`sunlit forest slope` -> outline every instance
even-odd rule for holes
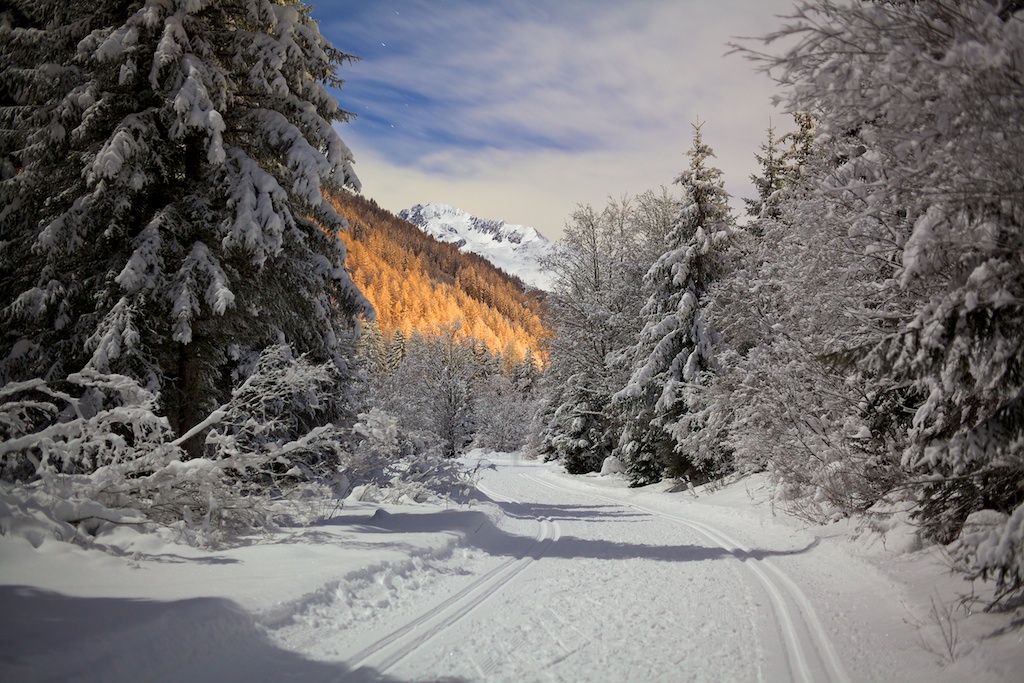
[[[379,327],[387,340],[399,331],[407,337],[414,332],[429,334],[459,321],[462,334],[479,339],[509,362],[518,362],[530,352],[538,361],[545,357],[546,340],[550,334],[542,319],[543,295],[534,290],[527,294],[521,280],[498,269],[481,257],[460,252],[454,245],[439,242],[412,225],[380,207],[371,199],[348,194],[332,198],[332,203],[350,223],[350,230],[342,235],[349,252],[347,263],[356,284],[376,308]]]

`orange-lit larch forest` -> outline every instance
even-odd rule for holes
[[[385,339],[390,339],[399,331],[407,337],[416,332],[428,335],[453,324],[460,325],[459,336],[472,337],[486,344],[492,352],[501,354],[506,363],[515,364],[530,355],[539,361],[545,357],[546,342],[550,333],[542,319],[544,293],[534,290],[528,293],[520,280],[495,267],[481,257],[461,252],[453,245],[439,242],[412,225],[378,206],[372,199],[348,194],[331,198],[332,204],[349,221],[350,229],[342,235],[348,249],[348,265],[355,283],[377,310],[377,323]]]

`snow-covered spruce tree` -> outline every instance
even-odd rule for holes
[[[378,322],[374,320],[363,321],[361,332],[357,346],[358,355],[371,375],[384,373],[388,371],[388,346]]]
[[[959,548],[979,576],[994,575],[1005,593],[1024,589],[1024,260],[1024,136],[1024,79],[1024,14],[1020,3],[983,0],[934,0],[918,3],[838,3],[822,0],[802,5],[789,25],[774,36],[798,40],[788,53],[766,61],[788,88],[786,100],[790,108],[815,112],[822,141],[844,146],[849,172],[839,190],[856,195],[867,219],[888,202],[902,206],[912,230],[900,243],[900,271],[880,287],[910,293],[911,306],[897,318],[880,325],[878,342],[858,355],[861,370],[914,389],[918,396],[902,463],[919,474],[924,534],[945,543],[955,538],[973,514],[989,523],[984,532],[973,521]]]
[[[815,125],[813,115],[805,110],[792,113],[797,129],[784,135],[780,142],[789,146],[782,151],[781,159],[784,169],[781,187],[806,188],[806,183],[802,183],[808,170],[813,167],[814,158],[817,154],[815,138]]]
[[[756,199],[744,198],[749,217],[777,220],[782,216],[779,207],[787,188],[805,187],[803,175],[813,155],[814,143],[814,118],[807,112],[796,112],[794,118],[798,129],[777,138],[774,126],[768,126],[766,141],[761,144],[761,154],[754,154],[760,168],[760,173],[751,174],[750,178],[759,195]],[[761,225],[755,219],[749,230],[757,235]]]
[[[562,403],[557,407],[548,427],[547,445],[557,456],[569,474],[582,474],[599,471],[605,458],[612,453],[615,443],[614,425],[605,407],[608,398],[594,389],[588,377],[581,372],[569,377],[562,394]]]
[[[754,218],[764,217],[771,218],[778,218],[779,214],[778,205],[778,193],[785,181],[786,171],[782,150],[780,150],[774,127],[770,126],[766,130],[767,138],[761,146],[761,154],[754,154],[760,168],[760,174],[751,174],[750,178],[759,195],[756,199],[744,198],[747,208],[747,214]]]
[[[695,443],[702,419],[697,403],[703,374],[712,369],[713,334],[699,313],[708,286],[719,276],[723,264],[722,253],[737,233],[730,213],[720,171],[706,163],[714,155],[712,149],[703,142],[700,125],[694,125],[693,145],[688,152],[691,166],[676,179],[683,191],[683,204],[675,225],[667,240],[669,247],[650,268],[644,278],[644,286],[649,296],[641,312],[643,327],[631,351],[634,362],[633,371],[626,385],[615,394],[615,401],[635,404],[623,419],[633,422],[630,433],[638,434],[650,424],[670,435],[675,442],[669,462],[655,462],[651,451],[639,451],[624,462],[631,481],[637,484],[658,480],[663,470],[674,476],[687,476],[713,467],[719,454]]]
[[[228,396],[240,365],[250,364],[262,347],[284,341],[315,359],[345,364],[344,343],[353,316],[369,308],[345,272],[345,251],[336,233],[346,225],[321,196],[321,189],[358,188],[349,152],[331,125],[347,118],[325,87],[339,84],[335,69],[349,57],[328,45],[304,4],[290,0],[237,3],[196,0],[77,3],[64,0],[9,4],[0,26],[4,129],[0,191],[4,245],[0,252],[0,286],[4,333],[0,349],[0,373],[4,382],[35,377],[58,379],[84,368],[123,373],[160,392],[160,407],[180,435]],[[197,438],[188,444],[194,456],[203,446]]]
[[[408,351],[408,344],[405,334],[402,329],[398,329],[394,332],[386,351],[386,365],[388,369],[393,370],[397,368],[406,356]]]

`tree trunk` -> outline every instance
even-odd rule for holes
[[[203,419],[199,379],[199,365],[196,355],[196,347],[194,343],[179,345],[177,368],[176,417],[175,431],[180,437]],[[199,433],[181,445],[189,459],[202,457],[205,437],[204,433]]]

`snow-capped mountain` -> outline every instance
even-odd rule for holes
[[[399,212],[398,216],[418,227],[424,232],[443,242],[454,244],[462,251],[478,254],[499,268],[518,277],[529,286],[548,291],[551,284],[551,275],[541,268],[538,262],[540,258],[551,253],[554,245],[534,228],[528,226],[509,224],[501,220],[490,220],[476,217],[458,208],[439,203],[418,204]]]

